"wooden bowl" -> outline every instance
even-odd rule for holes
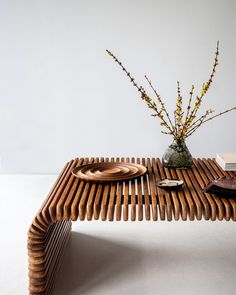
[[[114,182],[123,181],[133,179],[141,176],[146,173],[147,169],[143,165],[131,163],[119,162],[101,162],[99,163],[95,163],[91,164],[83,165],[73,168],[71,172],[74,176],[79,178],[84,181],[101,182]]]

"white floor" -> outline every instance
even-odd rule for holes
[[[54,294],[59,295],[81,294],[86,295],[144,295],[173,295],[230,295],[235,294],[236,284],[236,224],[232,222],[136,222],[112,222],[75,222],[73,230],[57,281]],[[26,247],[27,231],[31,221],[57,176],[28,176],[0,176],[0,218],[1,230],[0,273],[0,295],[15,295],[27,294],[27,252]]]

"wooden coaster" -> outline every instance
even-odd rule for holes
[[[82,180],[96,182],[102,182],[123,181],[128,180],[142,176],[148,170],[142,165],[132,163],[116,162],[102,162],[100,163],[96,163],[79,166],[72,169],[72,174]]]

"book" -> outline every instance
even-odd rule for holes
[[[216,162],[221,166],[223,170],[228,171],[236,171],[236,153],[220,153],[216,154]]]

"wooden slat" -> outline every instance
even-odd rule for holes
[[[57,203],[59,202],[62,195],[64,191],[68,189],[68,188],[71,184],[74,179],[73,175],[71,173],[71,169],[75,167],[77,163],[77,161],[74,161],[71,167],[68,172],[66,177],[63,182],[58,189],[58,190],[54,196],[54,197],[51,202],[49,206],[49,213],[52,221],[56,221],[57,219],[57,211],[56,213]]]
[[[87,182],[85,185],[79,204],[79,218],[82,222],[84,220],[86,215],[87,209],[87,203],[89,196],[92,185],[93,185],[92,182]],[[99,159],[97,158],[91,158],[89,162],[90,163],[95,163],[99,162]]]
[[[183,188],[180,188],[178,191],[178,195],[180,203],[181,207],[180,205],[181,211],[181,217],[183,221],[187,220],[188,212],[188,208],[184,193]],[[177,179],[178,177],[176,171],[176,170],[171,168],[170,171],[170,173],[172,177],[172,179]]]
[[[96,193],[96,192],[98,185],[95,183],[93,183],[91,187],[90,192],[88,198],[86,211],[87,213],[87,220],[91,221],[93,216],[93,205]],[[97,162],[99,162],[99,158],[98,157],[94,160]]]
[[[97,190],[93,206],[94,208],[94,219],[97,220],[99,219],[101,205],[103,194],[104,188],[106,184],[100,183],[102,184],[98,184]],[[104,159],[102,156],[100,159],[100,162],[109,162],[109,158]]]
[[[157,193],[159,208],[160,219],[163,220],[165,220],[165,202],[163,194],[165,192],[158,187],[157,188]],[[152,166],[154,174],[155,183],[162,179],[161,178],[160,172],[158,168],[158,161],[153,159],[152,164]]]
[[[87,201],[90,191],[92,184],[93,183],[87,182],[85,185],[85,186],[82,193],[81,199],[79,203],[79,217],[80,221],[83,221],[85,219],[86,213],[86,207]]]
[[[117,195],[116,210],[116,220],[119,221],[121,220],[122,208],[122,196],[123,188],[123,184],[121,181],[119,184],[118,182]]]
[[[135,180],[131,180],[131,221],[135,221],[136,219],[136,197],[135,184]],[[135,163],[135,159],[133,156],[131,159],[131,163]]]
[[[183,169],[182,172],[182,174],[185,180],[186,185],[187,183],[188,192],[191,196],[194,204],[195,206],[195,213],[197,220],[201,220],[202,218],[202,207],[199,197],[198,199],[198,195],[195,190],[194,186],[193,186],[191,181],[186,171],[186,170]],[[191,170],[190,168],[189,170]]]
[[[57,207],[57,212],[61,212],[61,219],[69,220],[71,217],[71,206],[75,193],[78,188],[79,180],[80,179],[76,178],[72,175],[72,176],[74,179],[73,184],[69,192],[65,195],[64,199],[59,201]],[[79,166],[83,164],[84,160],[85,159],[80,159],[76,166]],[[62,213],[62,205],[63,207],[63,216]]]
[[[113,211],[114,212],[113,208],[115,203],[115,195],[113,192],[114,188],[112,188],[112,191],[110,191],[111,187],[117,186],[113,183],[111,184],[105,184],[104,187],[104,191],[102,199],[101,210],[101,217],[102,221],[105,221],[107,218],[108,204],[109,206],[109,213],[110,219],[114,220],[112,219],[114,218],[110,217],[114,215]],[[116,161],[112,157],[110,161],[112,162]],[[109,196],[110,194],[110,198],[109,200]],[[112,214],[111,212],[112,210]]]
[[[148,157],[147,161],[147,165],[149,180],[148,178],[149,184],[151,197],[152,203],[151,202],[152,212],[152,217],[154,221],[156,221],[158,220],[157,203],[157,197],[156,188],[154,180],[154,176],[152,171],[152,167],[150,159]]]
[[[78,159],[75,159],[74,161],[72,160],[65,165],[62,171],[58,177],[55,183],[49,193],[48,196],[43,203],[39,210],[37,214],[37,218],[40,222],[42,224],[47,227],[49,222],[52,221],[45,218],[45,214],[43,214],[43,210],[46,210],[48,218],[50,216],[46,208],[48,208],[48,203],[49,205],[51,201],[54,195],[54,194],[60,186],[68,172],[73,162],[76,161],[78,161]]]
[[[129,191],[130,181],[125,181],[124,186],[124,193],[123,210],[123,220],[126,221],[128,220],[129,216]],[[126,158],[126,163],[129,163],[130,161],[130,159],[128,158]]]
[[[141,221],[143,220],[143,205],[144,203],[142,191],[142,185],[141,178],[138,178],[137,181],[137,185],[138,201],[138,220]],[[139,164],[140,164],[140,159],[136,159],[136,163]]]
[[[60,234],[60,240],[58,240],[59,244],[58,242],[57,247],[54,247],[53,252],[52,251],[53,258],[50,263],[51,263],[49,268],[48,269],[48,273],[46,282],[47,290],[54,282],[54,278],[60,262],[62,257],[62,253],[63,253],[68,240],[69,235],[70,231],[70,225],[66,225],[64,228],[63,235],[61,231]]]
[[[172,202],[173,206],[172,206],[174,217],[175,220],[179,220],[180,216],[180,204],[178,196],[178,192],[176,190],[172,190],[171,192],[170,190],[170,197],[172,198]],[[165,177],[168,179],[172,179],[172,176],[169,168],[164,167]]]
[[[102,197],[101,212],[101,217],[102,221],[105,221],[107,218],[108,205],[110,189],[111,186],[108,184],[107,183],[104,187],[103,198]]]
[[[74,197],[74,198],[71,205],[71,219],[72,221],[76,221],[78,219],[79,215],[79,203],[84,190],[85,185],[85,181],[80,180],[79,185]],[[89,163],[89,159],[87,158],[85,158],[83,164],[87,164]]]
[[[29,255],[29,274],[30,280],[29,289],[31,294],[34,294],[34,292],[43,292],[48,290],[48,285],[52,283],[54,270],[58,264],[61,257],[61,253],[63,248],[65,248],[64,236],[68,236],[71,226],[71,222],[66,222],[62,221],[49,227],[49,231],[51,232],[51,236],[48,240],[47,245],[45,243],[45,254],[46,255],[42,256],[43,260],[40,258],[32,261]],[[38,277],[37,273],[41,274]]]
[[[207,221],[208,220],[209,220],[211,215],[210,208],[210,206],[205,195],[202,191],[202,190],[204,187],[204,185],[203,184],[200,188],[199,181],[202,185],[202,180],[199,178],[198,180],[198,172],[197,172],[195,167],[192,167],[192,169],[185,170],[188,175],[198,196],[201,201],[201,211],[203,211],[202,213]]]
[[[50,212],[49,208],[54,200],[55,198],[59,198],[56,196],[61,194],[60,193],[64,188],[67,182],[67,180],[71,173],[71,169],[77,164],[77,160],[74,160],[70,161],[66,168],[65,172],[64,172],[62,177],[53,191],[47,199],[44,204],[41,208],[40,211],[41,211],[40,214],[37,215],[37,217],[41,217],[45,224],[48,224],[53,222],[53,220],[50,214]],[[56,215],[54,211],[54,216]]]
[[[66,220],[70,220],[71,216],[71,206],[73,199],[75,195],[76,190],[78,189],[79,180],[77,177],[74,181],[73,185],[64,203],[63,208],[63,218]],[[62,210],[58,208],[58,212],[60,210]]]
[[[188,205],[188,210],[189,220],[192,221],[195,219],[195,205],[192,199],[188,186],[185,184],[183,186],[183,192]],[[176,169],[177,178],[183,180],[185,182],[185,180],[183,176],[182,170],[178,169]]]
[[[56,201],[55,199],[52,203],[52,207],[55,206],[56,210],[56,219],[57,221],[61,221],[64,217],[63,207],[68,197],[70,191],[73,186],[74,182],[77,183],[75,177],[71,174],[64,190],[61,194],[59,199]],[[82,161],[83,160],[79,161],[82,162]],[[77,167],[77,164],[76,165]]]
[[[96,193],[93,205],[92,205],[93,207],[94,219],[97,220],[99,219],[100,207],[100,202],[102,198],[103,191],[104,185],[99,183],[97,187]]]
[[[207,185],[208,181],[208,180],[204,172],[199,164],[197,160],[193,159],[194,166],[192,167],[194,174],[195,175],[201,189],[203,190],[206,185]],[[216,220],[217,214],[217,208],[216,204],[212,195],[208,193],[205,194],[207,200],[208,200],[211,212],[211,220],[214,221]]]
[[[111,186],[110,195],[110,197],[108,207],[108,219],[109,221],[113,221],[114,219],[114,214],[115,204],[116,190],[116,186],[114,182]]]
[[[62,211],[62,207],[64,203],[65,205],[65,207],[64,207],[67,211],[65,215],[66,215],[68,220],[70,218],[73,220],[77,220],[78,216],[78,208],[77,210],[78,203],[78,199],[79,199],[84,187],[84,182],[79,182],[79,186],[77,190],[77,185],[78,183],[74,176],[71,173],[70,179],[68,184],[66,194],[65,192],[64,197],[62,193],[59,197],[60,199],[58,202],[60,207],[57,208],[61,210],[58,212],[60,215],[60,211]],[[81,164],[85,164],[88,162],[88,158],[81,162],[79,163]],[[69,194],[68,193],[71,188],[73,195]],[[66,200],[69,195],[69,199],[66,205]],[[73,184],[74,180],[75,182],[73,186]],[[73,197],[75,199],[72,201]],[[76,166],[75,164],[74,168]],[[55,202],[54,206],[56,204]],[[69,205],[68,203],[69,200]],[[58,216],[57,217],[59,220]],[[75,196],[74,195],[75,192]]]
[[[116,220],[119,221],[121,220],[122,208],[122,202],[123,186],[123,182],[118,182],[117,184],[117,188],[116,205]],[[122,163],[124,160],[123,156],[121,159],[117,158],[116,161],[119,162],[119,159]]]
[[[170,192],[164,191],[164,195],[165,203],[166,210],[165,210],[167,214],[167,220],[170,221],[172,220],[172,214],[173,208],[170,195]],[[159,169],[161,179],[165,179],[166,177],[164,170],[161,163],[160,159],[157,159],[157,162]]]
[[[143,185],[144,196],[145,208],[145,214],[146,220],[150,220],[150,204],[148,188],[147,180],[147,176],[145,174],[143,177],[142,175]],[[142,165],[146,166],[146,162],[145,158],[142,158]]]
[[[108,211],[108,219],[109,221],[113,221],[114,219],[115,208],[116,196],[117,185],[116,183],[112,183],[110,187],[110,196],[107,209]],[[113,162],[116,160],[113,158],[110,160]],[[116,161],[118,160],[117,158]],[[106,206],[105,207],[106,209]]]

